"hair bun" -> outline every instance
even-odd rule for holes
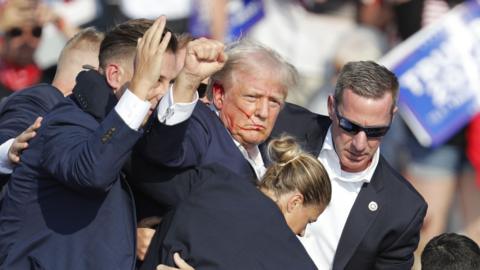
[[[268,145],[268,152],[271,160],[277,163],[284,164],[289,162],[295,159],[304,152],[302,151],[300,146],[292,136],[285,135],[281,135],[280,137],[271,141]]]

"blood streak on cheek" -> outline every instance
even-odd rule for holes
[[[236,107],[237,109],[246,116],[247,119],[249,119],[254,127],[252,128],[248,128],[250,129],[259,130],[262,128],[258,127],[257,126],[257,125],[254,120],[253,118],[252,120],[253,113],[250,114],[245,111],[241,108],[237,106]]]

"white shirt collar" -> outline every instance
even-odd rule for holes
[[[254,146],[254,147],[248,150],[236,140],[235,139],[231,134],[229,130],[227,128],[227,131],[230,135],[235,144],[245,158],[250,164],[254,170],[258,180],[262,178],[266,171],[266,169],[258,146]],[[212,103],[209,107],[219,117],[219,112],[217,108]]]
[[[337,154],[335,150],[331,132],[331,127],[329,127],[319,157],[320,161],[324,164],[329,174],[330,178],[335,178],[342,181],[347,182],[360,182],[369,183],[373,175],[378,164],[379,158],[380,148],[378,148],[373,157],[372,161],[368,167],[364,170],[360,172],[353,173],[347,172],[342,170],[340,166],[340,161]]]

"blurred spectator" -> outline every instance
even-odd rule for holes
[[[203,36],[207,36],[217,40],[228,42],[232,42],[244,37],[253,26],[265,16],[263,0],[193,0],[192,11],[189,28],[192,35],[196,37]]]
[[[120,10],[126,19],[145,18],[152,19],[164,14],[167,18],[167,27],[176,33],[181,33],[188,32],[188,22],[191,11],[191,4],[192,0],[164,0],[160,1],[156,0],[118,0],[119,4]]]
[[[421,258],[422,270],[476,270],[480,269],[480,247],[473,241],[465,236],[453,233],[445,233],[431,239],[423,251]]]
[[[312,5],[306,5],[306,2],[316,2],[311,1],[279,0],[264,0],[265,10],[265,17],[259,23],[254,26],[249,34],[250,37],[276,50],[297,68],[300,74],[300,79],[298,87],[290,92],[286,100],[304,106],[321,87],[332,74],[331,63],[339,38],[352,29],[356,24],[356,5],[351,1],[335,1],[329,0],[316,3]]]
[[[469,125],[467,132],[467,154],[471,163],[474,167],[476,172],[477,193],[480,188],[480,125],[480,114],[477,114],[473,119]],[[465,232],[474,240],[478,243],[480,243],[480,217],[477,217],[475,221],[465,228]]]
[[[343,35],[340,39],[333,57],[332,62],[335,71],[333,76],[327,80],[323,86],[317,91],[307,104],[308,109],[316,113],[324,115],[328,115],[327,102],[328,95],[333,95],[336,82],[336,77],[345,64],[351,61],[372,60],[374,61],[379,59],[384,54],[387,49],[387,42],[383,34],[374,28],[362,26],[357,26]]]
[[[43,25],[37,16],[38,5],[38,1],[22,0],[8,0],[1,5],[0,12],[0,28],[3,33],[0,49],[0,98],[7,96],[11,93],[32,85],[39,83],[42,79],[42,71],[35,63],[33,57],[35,51],[38,47],[43,28]]]
[[[34,124],[32,128],[26,130],[39,116],[43,116],[49,111],[66,96],[70,94],[76,83],[75,79],[78,73],[83,69],[82,66],[87,64],[93,67],[98,67],[98,57],[100,44],[103,38],[103,34],[91,28],[86,28],[80,32],[70,40],[62,51],[56,73],[52,85],[42,84],[31,87],[15,93],[6,98],[0,107],[0,190],[10,178],[13,168],[20,160],[20,153],[28,146],[27,142],[34,136],[36,129],[40,126]],[[0,201],[3,197],[0,191]]]
[[[454,200],[457,189],[461,194],[458,198],[463,211],[463,226],[470,227],[476,219],[480,218],[480,212],[478,206],[480,202],[478,192],[473,188],[473,171],[466,157],[464,149],[465,145],[465,133],[461,131],[446,143],[436,148],[426,148],[420,145],[413,135],[400,120],[396,119],[392,127],[395,131],[388,134],[385,139],[389,142],[383,152],[389,160],[405,154],[407,159],[397,165],[403,167],[405,177],[410,180],[416,189],[422,194],[429,206],[421,234],[421,238],[417,252],[417,257],[431,238],[446,231],[451,207]],[[399,36],[404,40],[421,28],[438,20],[455,5],[464,1],[456,0],[411,0],[407,1],[392,1]],[[402,137],[403,141],[397,139]],[[420,263],[417,259],[416,264]]]
[[[43,0],[53,11],[56,14],[63,20],[67,23],[76,27],[79,27],[90,23],[98,17],[101,12],[101,8],[97,0]]]
[[[56,70],[56,62],[63,47],[69,39],[75,35],[83,26],[93,24],[94,20],[100,13],[101,9],[96,0],[41,0],[39,7],[41,14],[39,15],[44,23],[43,33],[40,44],[35,54],[35,61],[45,72],[45,77],[48,78],[47,82],[51,82]]]

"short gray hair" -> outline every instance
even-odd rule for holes
[[[355,62],[348,62],[342,69],[339,75],[335,89],[334,97],[337,104],[341,106],[343,94],[346,89],[350,89],[357,95],[364,97],[376,99],[383,97],[387,93],[391,93],[393,100],[392,111],[395,106],[397,100],[399,85],[397,78],[394,73],[389,70],[385,67],[378,64],[372,61],[359,61]]]
[[[289,89],[290,89],[296,86],[298,79],[298,73],[294,66],[289,63],[275,51],[258,43],[249,40],[243,39],[229,44],[225,50],[228,56],[228,59],[225,65],[222,69],[211,76],[210,82],[207,91],[208,98],[211,99],[212,91],[212,85],[215,83],[223,84],[227,82],[231,82],[234,72],[240,71],[248,74],[252,74],[256,72],[261,68],[267,68],[275,74],[277,74],[278,81],[282,87],[286,97]]]

